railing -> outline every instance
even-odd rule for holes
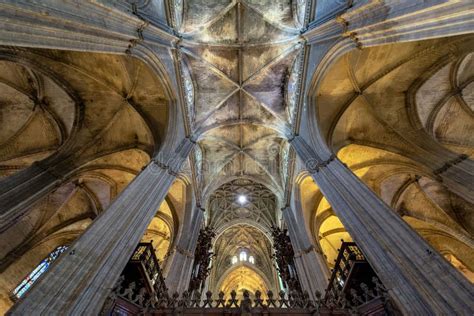
[[[339,252],[338,256],[335,261],[335,265],[326,292],[326,297],[331,293],[335,295],[341,292],[343,292],[347,284],[347,281],[351,273],[354,266],[359,263],[368,264],[364,256],[360,250],[354,242],[342,242]]]
[[[149,243],[139,243],[118,281],[117,284],[120,284],[121,289],[116,288],[104,304],[101,315],[138,315],[140,309],[140,305],[152,297],[162,297],[168,291],[166,287],[165,280],[161,272],[160,266],[151,242]]]
[[[130,263],[140,265],[145,273],[144,272],[144,277],[147,281],[149,287],[148,291],[160,293],[166,292],[166,287],[164,279],[162,275],[161,270],[159,264],[159,260],[157,259],[151,243],[139,243],[135,251],[130,260]]]
[[[387,309],[387,297],[385,288],[375,275],[359,249],[354,243],[343,243],[328,287],[324,296],[316,291],[314,301],[307,292],[295,291],[288,293],[281,291],[276,294],[271,291],[267,291],[265,299],[259,290],[252,295],[248,291],[244,291],[241,300],[233,290],[227,298],[224,292],[219,292],[216,298],[210,290],[203,295],[197,291],[170,294],[167,290],[153,251],[151,244],[140,244],[130,261],[136,267],[138,263],[148,275],[155,276],[155,284],[163,284],[158,290],[150,291],[144,282],[132,282],[123,275],[116,284],[103,311],[102,315],[174,315],[178,313],[182,315],[235,315],[248,313],[260,315],[353,315],[383,315],[390,314],[390,305]]]
[[[266,292],[266,298],[262,298],[262,293],[256,291],[252,299],[248,291],[243,291],[243,298],[239,300],[235,291],[230,292],[230,298],[226,298],[224,293],[220,292],[216,298],[211,291],[206,292],[204,299],[198,291],[190,293],[186,291],[180,295],[176,292],[170,296],[167,292],[160,296],[156,295],[148,296],[145,291],[138,291],[132,286],[124,287],[119,284],[113,291],[111,295],[113,300],[123,300],[130,305],[121,304],[123,315],[179,315],[234,315],[244,313],[250,313],[258,315],[361,315],[387,315],[387,309],[385,308],[386,292],[381,283],[375,277],[373,288],[365,291],[363,295],[354,294],[353,300],[345,300],[342,295],[336,298],[331,295],[323,297],[317,291],[315,300],[311,300],[307,292],[300,294],[296,291],[290,294],[280,291],[277,296],[271,291]]]
[[[237,292],[233,291],[230,294],[230,298],[226,298],[224,293],[220,292],[216,298],[211,291],[206,292],[204,299],[198,291],[192,292],[192,295],[186,291],[181,294],[175,293],[170,296],[167,292],[160,296],[154,296],[148,297],[144,291],[135,292],[135,288],[125,287],[118,285],[113,291],[111,297],[114,299],[123,299],[133,304],[133,313],[128,313],[125,315],[173,315],[176,313],[184,313],[183,315],[203,314],[210,315],[228,315],[239,314],[243,312],[272,315],[272,314],[285,315],[291,314],[306,315],[314,315],[314,313],[330,314],[331,312],[324,304],[323,300],[320,299],[316,301],[311,300],[308,293],[301,294],[295,292],[288,295],[284,291],[280,291],[276,297],[272,291],[268,291],[265,298],[262,297],[262,293],[258,291],[254,293],[253,299],[248,291],[244,291],[242,299],[237,299]],[[342,310],[338,311],[332,310],[332,315],[348,315],[348,313]]]
[[[361,314],[372,315],[384,315],[389,313],[388,298],[385,288],[378,278],[363,254],[354,242],[346,242],[342,241],[338,256],[335,261],[335,265],[326,290],[323,301],[326,306],[330,308],[348,308]]]

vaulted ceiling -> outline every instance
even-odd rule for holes
[[[292,151],[286,139],[295,132],[306,49],[300,35],[305,23],[307,1],[295,0],[174,0],[173,18],[179,38],[176,63],[191,134],[198,137],[189,161],[197,202],[206,209],[206,223],[216,229],[214,268],[210,275],[212,289],[273,289],[277,287],[276,273],[271,258],[272,241],[267,237],[271,226],[279,224],[281,207],[287,203]],[[71,169],[56,168],[66,179],[44,199],[0,243],[0,268],[0,287],[10,289],[52,249],[77,237],[115,198],[159,149],[168,123],[168,98],[160,78],[142,62],[130,56],[38,49],[0,47],[0,120],[9,124],[0,124],[0,177],[5,178],[37,162],[46,165],[56,156],[64,154]],[[426,141],[459,154],[474,155],[472,132],[474,127],[473,36],[418,41],[353,50],[330,65],[317,90],[307,92],[314,97],[318,126],[325,139],[342,161],[437,249],[462,268],[473,270],[474,231],[472,205],[450,192],[432,177],[430,169],[414,146]],[[306,226],[332,266],[341,239],[351,238],[311,178],[307,177],[299,185]],[[185,204],[184,184],[177,180],[146,231],[143,240],[152,241],[161,260],[165,257],[176,236]],[[243,248],[255,257],[255,264],[244,263],[232,264],[230,259]],[[244,203],[237,202],[239,194],[247,197]]]
[[[473,231],[473,205],[448,190],[433,174],[436,165],[430,160],[434,152],[462,154],[473,157],[474,147],[472,132],[474,127],[473,76],[473,36],[468,35],[449,38],[387,45],[351,51],[334,63],[326,74],[318,91],[314,91],[319,127],[326,140],[344,163],[382,199],[437,250],[451,260],[463,272],[473,270],[472,250],[474,246]],[[309,177],[300,183],[301,198],[309,230],[327,258],[331,266],[341,239],[350,240],[349,235],[311,178]],[[466,276],[472,279],[472,272],[467,272]]]
[[[223,183],[236,178],[245,177],[265,185],[281,196],[286,182],[286,169],[281,167],[281,162],[288,157],[288,148],[285,138],[290,133],[295,115],[297,98],[296,93],[302,59],[302,47],[298,37],[305,8],[289,1],[225,1],[184,1],[180,28],[182,39],[180,43],[181,61],[185,87],[187,92],[188,110],[193,129],[200,135],[194,157],[197,168],[197,178],[204,200]]]
[[[213,250],[215,257],[213,260],[213,268],[209,280],[209,287],[212,292],[218,292],[223,283],[226,283],[230,273],[234,270],[245,267],[249,270],[254,270],[265,280],[264,284],[266,289],[271,289],[274,291],[278,288],[276,274],[273,268],[273,260],[271,259],[272,251],[272,244],[268,237],[260,230],[251,225],[243,224],[239,224],[226,229],[223,233],[217,236]],[[249,260],[232,263],[232,257],[237,256],[239,259],[240,251],[245,251],[248,256],[254,256],[255,263],[250,263]],[[240,280],[245,283],[244,279]]]
[[[0,47],[0,179],[7,181],[9,177],[28,168],[34,163],[49,169],[63,180],[44,198],[30,207],[28,214],[2,235],[0,242],[0,287],[7,292],[12,289],[53,249],[60,245],[68,245],[85,231],[92,221],[103,212],[149,161],[153,154],[160,148],[168,122],[168,99],[165,94],[161,80],[149,67],[137,59],[125,56],[37,49]],[[179,223],[178,216],[184,206],[183,184],[177,180],[145,233],[144,240],[152,240],[161,260],[166,255],[175,238]]]
[[[317,92],[317,105],[320,129],[330,145],[337,151],[348,143],[356,143],[401,152],[410,157],[420,156],[413,148],[411,141],[420,146],[415,137],[419,134],[417,130],[426,132],[439,144],[452,151],[472,155],[472,138],[468,135],[474,127],[473,122],[472,96],[474,87],[472,73],[472,47],[474,39],[471,35],[450,38],[381,46],[369,49],[352,51],[341,58],[331,67]],[[426,143],[430,138],[423,138]]]
[[[277,224],[287,182],[290,150],[286,139],[292,132],[297,109],[299,84],[304,51],[299,35],[304,22],[306,1],[221,0],[217,1],[190,0],[178,3],[176,21],[181,37],[180,46],[181,68],[191,129],[198,135],[198,143],[192,157],[196,183],[203,204],[208,212],[208,224],[221,232],[215,246],[217,268],[213,272],[213,279],[216,283],[229,266],[231,253],[237,252],[238,247],[243,247],[258,255],[258,264],[267,278],[273,280],[274,276],[270,259],[270,243],[265,236],[271,226]],[[239,195],[246,196],[247,202],[240,204],[236,201]],[[264,239],[268,244],[259,245]],[[265,286],[274,288],[274,283]]]

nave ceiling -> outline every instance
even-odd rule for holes
[[[217,288],[224,281],[219,280],[231,264],[231,258],[243,249],[256,256],[257,265],[266,280],[272,281],[264,287],[276,289],[275,274],[271,260],[271,242],[264,235],[269,235],[270,227],[278,224],[281,215],[279,211],[284,202],[288,179],[290,152],[287,140],[294,127],[299,98],[298,94],[304,53],[299,34],[304,22],[305,2],[297,1],[183,1],[182,13],[177,20],[180,37],[180,54],[189,118],[192,128],[198,135],[198,143],[192,156],[198,190],[207,213],[207,224],[216,229],[219,234],[214,247],[216,255],[212,276],[212,286]],[[239,196],[245,196],[246,202],[238,203]],[[262,236],[269,244],[260,245]],[[246,269],[253,269],[251,264]],[[248,275],[241,270],[241,275]]]
[[[473,88],[472,46],[473,37],[468,35],[456,37],[387,45],[351,51],[338,59],[326,72],[318,88],[312,95],[321,134],[340,159],[386,203],[434,247],[472,280],[473,222],[473,205],[447,189],[436,172],[441,160],[445,161],[457,156],[472,159],[473,155],[472,133],[474,118],[472,94]],[[350,236],[313,180],[302,173],[298,179],[298,192],[305,215],[306,227],[326,257],[329,266],[333,265],[341,239],[352,240]]]
[[[306,227],[316,246],[326,257],[328,267],[332,267],[341,239],[349,241],[351,237],[311,178],[304,171],[293,179],[294,153],[286,140],[294,134],[302,105],[299,96],[302,81],[311,79],[312,73],[303,78],[307,52],[300,34],[305,22],[306,1],[276,0],[187,0],[176,2],[174,21],[179,39],[176,60],[190,130],[197,142],[188,161],[146,231],[143,240],[152,241],[160,259],[166,259],[180,231],[186,202],[185,185],[192,185],[199,206],[205,210],[205,221],[218,232],[214,245],[214,267],[209,278],[213,291],[237,289],[277,289],[278,281],[272,260],[272,241],[268,238],[270,227],[281,224],[281,208],[287,205],[293,182],[304,213]],[[149,162],[166,137],[170,109],[173,105],[162,81],[146,64],[130,56],[0,47],[0,119],[9,123],[0,125],[0,178],[5,178],[32,166],[58,165],[52,172],[66,179],[7,234],[8,245],[0,242],[1,254],[2,287],[9,289],[56,245],[71,243],[105,209]],[[354,50],[336,60],[328,69],[307,105],[316,108],[315,120],[324,139],[343,162],[436,249],[473,280],[473,206],[447,189],[433,173],[430,156],[419,155],[426,139],[437,149],[473,157],[473,36],[461,36]],[[242,249],[255,256],[255,264],[230,262]],[[239,196],[246,196],[246,202],[238,203]],[[296,163],[297,172],[305,167]]]
[[[197,179],[204,200],[218,187],[229,180],[244,177],[265,185],[273,190],[281,199],[286,183],[286,170],[280,166],[288,156],[288,146],[284,138],[291,134],[298,99],[296,95],[303,48],[299,42],[299,22],[293,15],[292,4],[288,0],[275,3],[254,1],[184,1],[182,14],[180,52],[188,103],[189,115],[193,130],[198,134],[198,147],[194,154]]]
[[[13,175],[24,171],[33,164],[50,171],[62,180],[47,196],[31,206],[27,216],[23,217],[14,227],[2,233],[0,259],[1,285],[7,292],[0,293],[0,310],[5,310],[4,302],[8,301],[8,292],[40,262],[51,250],[59,245],[68,245],[84,232],[93,220],[101,214],[142,169],[161,145],[168,122],[168,110],[169,100],[161,81],[148,66],[134,58],[125,56],[50,50],[2,47],[0,53],[0,121],[0,179],[4,180]],[[145,233],[144,240],[153,242],[159,258],[165,259],[177,233],[185,202],[184,182],[177,180]]]

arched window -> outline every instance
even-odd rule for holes
[[[245,251],[241,251],[239,257],[240,261],[247,261],[247,253]]]
[[[62,253],[69,247],[67,246],[60,246],[55,249],[44,259],[39,263],[33,271],[29,273],[13,291],[12,293],[15,299],[21,298],[31,287],[42,274],[48,270],[50,266],[59,256]]]
[[[255,264],[255,260],[253,256],[251,254],[249,257],[249,261],[251,264]]]
[[[233,256],[231,260],[232,265],[233,264],[235,264],[239,261],[238,260],[237,256]]]

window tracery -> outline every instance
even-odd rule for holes
[[[275,211],[277,207],[276,197],[273,192],[263,185],[246,179],[237,179],[223,185],[212,194],[209,201],[210,219],[210,226],[218,228],[237,220],[244,220],[253,221],[260,224],[265,227],[269,228],[276,223],[276,216]]]

